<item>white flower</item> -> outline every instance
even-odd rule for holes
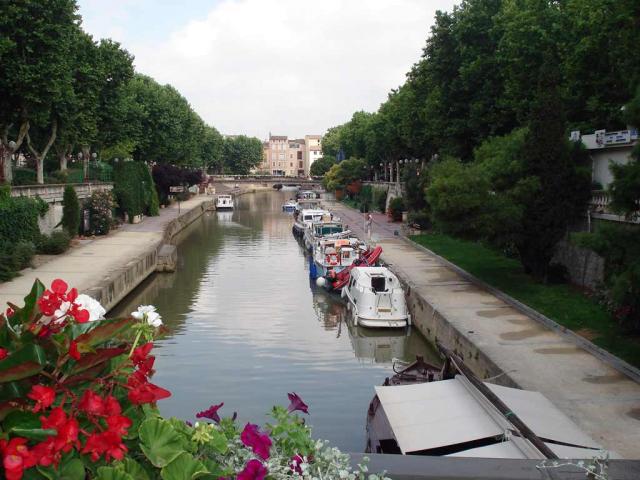
[[[131,313],[132,317],[138,320],[146,320],[148,324],[154,327],[158,327],[162,325],[161,315],[156,312],[156,307],[152,305],[143,305],[138,307],[137,311]]]
[[[106,314],[106,311],[102,305],[98,301],[91,297],[85,294],[79,294],[74,303],[78,305],[82,309],[86,309],[89,313],[89,321],[95,321],[104,319],[104,315]]]
[[[56,319],[54,323],[62,323],[64,320],[72,304],[67,301],[61,303],[60,307],[54,312],[52,319]],[[45,325],[51,322],[51,317],[47,322],[43,322]]]

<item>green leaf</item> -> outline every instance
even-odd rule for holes
[[[81,335],[76,338],[77,344],[84,344],[90,346],[96,346],[110,340],[114,339],[117,335],[122,333],[133,326],[134,322],[129,318],[125,318],[123,319],[105,320],[94,323],[99,323],[97,326],[88,332]]]
[[[29,294],[23,299],[25,303],[23,308],[21,309],[20,313],[22,317],[21,319],[24,324],[29,320],[34,312],[36,305],[37,300],[41,297],[44,292],[46,288],[44,284],[38,279],[36,279]]]
[[[216,429],[213,429],[209,432],[212,436],[212,440],[207,443],[218,452],[222,454],[226,453],[228,449],[228,444],[226,436],[220,431]]]
[[[95,353],[83,355],[77,362],[69,374],[77,374],[88,369],[101,364],[113,358],[126,352],[126,348],[105,348],[103,349],[97,349]]]
[[[37,414],[27,411],[14,411],[7,415],[3,423],[3,428],[5,431],[9,431],[15,428],[30,429],[41,427],[41,423]]]
[[[169,464],[161,469],[161,476],[163,480],[191,480],[199,478],[209,473],[203,463],[195,459],[191,454],[185,452],[182,453]]]
[[[130,475],[136,480],[150,480],[147,473],[138,462],[126,456],[122,463],[125,472]]]
[[[30,384],[25,384],[25,382],[9,382],[0,384],[0,401],[3,401],[26,397],[26,396],[30,390]]]
[[[171,462],[183,452],[181,437],[171,426],[166,420],[155,418],[151,418],[144,421],[140,427],[139,432],[139,436],[141,443],[140,447],[145,455],[154,466],[159,467],[163,467],[167,465]]]
[[[41,476],[32,478],[40,478],[44,477],[50,480],[84,480],[86,476],[85,468],[83,462],[77,458],[73,458],[62,462],[57,469],[53,467],[49,467],[45,468],[41,467],[37,467],[37,471]],[[26,472],[30,472],[33,470],[29,470]]]
[[[32,376],[38,374],[44,367],[46,363],[46,358],[44,350],[38,345],[32,343],[15,352],[5,359],[0,362],[0,383],[13,381]]]
[[[136,480],[133,476],[119,469],[112,467],[99,467],[97,471],[97,475],[96,480]]]

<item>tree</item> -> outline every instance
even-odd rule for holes
[[[569,223],[585,211],[590,192],[590,177],[588,169],[583,169],[578,162],[584,157],[579,150],[573,152],[566,136],[563,106],[558,86],[560,76],[558,59],[552,50],[547,52],[538,75],[536,93],[531,108],[528,131],[525,140],[523,156],[525,176],[538,177],[540,187],[526,207],[522,222],[522,231],[516,245],[521,260],[527,272],[546,282],[548,265],[554,253],[554,249],[558,241],[566,234]]]
[[[202,145],[201,144],[202,151],[201,155],[203,160],[203,168],[215,172],[221,172],[223,167],[222,159],[223,151],[223,136],[213,127],[205,126],[205,130],[201,139]]]
[[[71,86],[71,76],[69,72],[69,57],[72,34],[77,26],[76,5],[74,0],[49,0],[45,2],[34,0],[19,1],[4,4],[0,18],[0,29],[3,33],[0,45],[0,62],[5,68],[0,69],[0,127],[2,146],[2,162],[6,182],[11,180],[10,158],[20,147],[24,140],[31,144],[28,148],[35,154],[38,165],[38,181],[42,183],[44,158],[51,147],[57,133],[55,105],[68,93]],[[29,130],[35,125],[40,131],[32,134],[32,142],[28,140]]]
[[[228,173],[244,175],[249,174],[251,169],[260,164],[262,160],[262,143],[258,138],[241,135],[236,136],[231,136],[224,138],[223,147],[223,158],[224,172]]]
[[[336,162],[335,158],[329,157],[325,157],[323,156],[312,163],[310,170],[310,176],[322,176],[326,174],[329,170]]]
[[[364,160],[355,158],[350,158],[332,166],[323,178],[323,184],[327,190],[332,191],[345,189],[353,183],[365,178],[366,172],[366,164]]]
[[[80,214],[81,216],[79,201],[75,190],[73,186],[67,185],[64,190],[63,197],[63,214],[61,222],[62,225],[71,238],[75,237],[79,233],[80,219]]]

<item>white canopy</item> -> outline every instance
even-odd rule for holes
[[[454,456],[477,456],[499,458],[544,458],[528,441],[510,434],[515,429],[495,407],[464,377],[460,375],[453,379],[421,384],[374,387],[402,454],[464,443],[504,435],[505,441],[501,443],[475,448],[454,454]],[[549,447],[562,457],[589,458],[595,456],[601,447],[540,393],[487,384],[485,384],[541,439],[548,442]],[[560,442],[570,446],[559,446],[554,442]],[[588,447],[588,449],[572,447]]]

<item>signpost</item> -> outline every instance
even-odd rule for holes
[[[184,192],[184,186],[170,186],[169,189],[170,193],[180,193]],[[181,206],[180,197],[178,197],[178,203],[179,209],[178,214],[180,215],[181,210]]]

